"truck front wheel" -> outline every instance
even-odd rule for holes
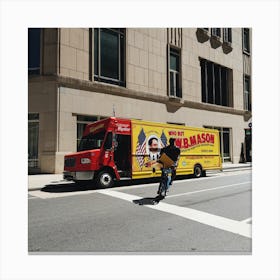
[[[96,179],[96,183],[99,188],[108,188],[112,187],[114,182],[113,181],[113,176],[111,172],[106,170],[102,170],[104,171],[99,172]]]

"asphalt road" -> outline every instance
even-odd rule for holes
[[[45,187],[41,190],[30,191],[28,195],[28,245],[30,253],[64,253],[102,254],[251,254],[252,248],[252,239],[251,228],[252,224],[251,177],[251,171],[237,171],[209,175],[204,178],[178,180],[174,182],[167,198],[156,205],[151,205],[151,199],[155,197],[158,184],[154,183],[129,186],[120,186],[103,190],[95,190],[87,186],[80,188],[70,183],[59,184]]]

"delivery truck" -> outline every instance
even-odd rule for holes
[[[197,178],[203,176],[207,170],[221,169],[220,139],[218,130],[191,127],[139,120],[110,117],[87,125],[85,129],[81,140],[77,152],[65,155],[64,162],[64,179],[78,182],[92,180],[98,187],[107,188],[113,186],[114,182],[118,180],[130,179],[130,180],[156,177],[160,177],[162,171],[158,170],[152,170],[153,163],[156,163],[159,158],[160,150],[168,144],[170,138],[175,138],[175,145],[179,148],[181,152],[177,167],[177,175],[185,175],[192,174]]]

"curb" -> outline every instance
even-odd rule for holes
[[[223,167],[222,172],[232,171],[239,170],[251,170],[252,168],[252,166],[244,166],[240,167],[230,167],[224,168]]]
[[[225,169],[220,172],[226,172],[241,171],[252,170],[252,168],[250,167],[246,167],[242,168],[235,168]]]
[[[230,167],[224,168],[221,170],[210,170],[206,172],[209,172],[210,174],[223,173],[238,171],[241,171],[252,170],[252,166],[244,166],[240,167]]]

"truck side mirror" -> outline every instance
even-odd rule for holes
[[[118,146],[118,141],[116,140],[114,140],[113,143],[114,150],[116,150]]]
[[[116,150],[118,146],[117,136],[114,132],[113,137],[113,141],[112,139],[113,143],[113,150],[115,151]]]

